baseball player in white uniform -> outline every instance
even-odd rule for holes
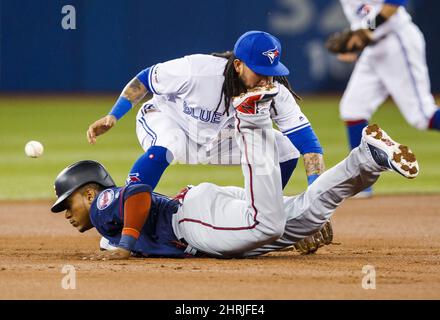
[[[361,31],[369,40],[369,44],[364,48],[360,37],[354,36],[348,44],[348,51],[357,47],[362,48],[361,53],[346,52],[337,55],[342,61],[357,61],[355,67],[340,103],[340,116],[346,124],[350,145],[352,149],[359,145],[362,131],[374,113],[387,97],[391,96],[407,122],[417,129],[424,130],[431,129],[440,131],[440,112],[430,91],[430,83],[425,54],[425,41],[423,35],[419,29],[413,22],[405,7],[407,0],[341,0],[344,12],[351,25],[351,30]],[[372,191],[368,188],[362,195],[370,196]]]
[[[153,252],[162,256],[176,256],[176,250],[171,250],[170,244],[176,242],[186,246],[181,253],[196,255],[200,253],[213,257],[225,258],[254,256],[287,247],[320,230],[344,199],[373,184],[384,170],[392,170],[408,178],[415,178],[419,171],[415,156],[408,148],[394,141],[376,125],[369,126],[363,130],[360,146],[354,149],[346,159],[324,173],[302,194],[292,197],[283,197],[276,139],[270,116],[270,107],[273,97],[279,92],[279,86],[269,85],[250,91],[234,99],[235,115],[235,140],[241,151],[241,162],[245,188],[222,187],[209,183],[203,183],[188,189],[177,199],[165,201],[171,205],[164,204],[163,199],[160,206],[155,203],[155,197],[150,188],[141,183],[137,185],[137,192],[130,183],[126,188],[131,195],[124,197],[124,189],[115,189],[120,197],[103,197],[114,189],[100,190],[95,185],[108,180],[109,174],[99,168],[101,175],[89,173],[85,178],[83,171],[73,173],[75,165],[67,168],[60,173],[55,182],[56,193],[59,197],[52,208],[53,213],[66,210],[66,217],[81,233],[93,227],[119,241],[118,249],[96,254],[91,259],[127,259],[133,251],[138,254]],[[113,216],[105,211],[110,208],[117,213]],[[260,152],[263,144],[268,152]],[[148,240],[154,238],[154,247]],[[143,245],[135,246],[138,241]]]
[[[278,148],[283,188],[287,184],[301,153],[304,157],[305,166],[309,184],[313,182],[324,170],[321,146],[307,118],[302,112],[295,99],[296,95],[292,90],[285,76],[290,72],[280,61],[281,45],[277,38],[265,32],[259,31],[251,31],[244,34],[237,40],[233,52],[212,55],[196,54],[154,65],[142,71],[127,85],[110,113],[90,126],[87,134],[90,143],[95,143],[96,137],[114,126],[117,121],[149,92],[154,96],[140,108],[137,117],[137,135],[140,143],[145,152],[135,163],[130,173],[128,181],[144,181],[154,189],[164,171],[172,161],[187,164],[197,164],[201,163],[231,165],[240,165],[240,151],[234,138],[234,110],[231,106],[231,98],[249,89],[273,80],[279,91],[271,107],[271,116],[279,130],[273,129]]]

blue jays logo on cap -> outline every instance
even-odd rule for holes
[[[279,55],[279,52],[277,48],[275,47],[276,48],[263,52],[262,54],[268,57],[271,63],[272,65],[274,61]]]
[[[281,52],[281,45],[278,39],[269,33],[261,31],[250,31],[243,34],[236,42],[234,48],[234,54],[236,58],[242,61],[253,71],[258,74],[268,76],[285,76],[289,74],[289,69],[280,62]]]

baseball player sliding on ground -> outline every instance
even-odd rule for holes
[[[407,178],[415,178],[419,171],[415,155],[407,148],[394,141],[376,125],[364,128],[360,145],[352,151],[346,159],[324,173],[299,196],[283,197],[278,148],[270,116],[270,105],[279,90],[278,86],[269,84],[263,88],[256,88],[234,99],[235,117],[235,140],[241,152],[242,169],[246,188],[222,187],[209,183],[203,183],[184,190],[174,200],[151,192],[151,186],[140,183],[133,183],[121,188],[116,187],[108,172],[98,162],[84,161],[73,164],[62,171],[55,180],[55,188],[58,198],[52,208],[53,212],[66,211],[65,216],[81,233],[95,226],[102,235],[118,245],[118,249],[95,254],[90,259],[128,259],[132,253],[143,256],[162,256],[166,257],[203,256],[223,258],[239,258],[259,255],[290,246],[320,231],[343,200],[372,185],[384,170],[393,170]]]
[[[339,33],[328,40],[327,45],[331,52],[337,53],[340,60],[351,62],[357,60],[356,65],[340,103],[340,115],[346,124],[350,145],[352,149],[359,145],[362,131],[374,113],[387,97],[391,96],[408,123],[418,129],[425,130],[429,129],[440,130],[440,112],[430,91],[430,81],[426,63],[425,42],[423,35],[419,29],[412,21],[405,7],[407,0],[341,0],[344,12],[351,25],[351,31]],[[371,190],[367,190],[363,194],[367,196],[371,195]]]
[[[187,164],[207,163],[211,164],[234,165],[240,164],[240,151],[234,139],[234,117],[235,111],[231,106],[231,99],[251,88],[273,82],[279,89],[279,93],[273,100],[270,113],[279,130],[273,131],[278,148],[282,183],[283,187],[287,184],[296,166],[300,152],[304,157],[304,163],[309,184],[313,182],[324,170],[321,146],[307,118],[301,111],[296,101],[297,96],[292,90],[286,76],[290,71],[280,62],[281,52],[281,45],[278,39],[268,33],[260,31],[251,31],[242,35],[237,41],[232,52],[211,55],[199,54],[191,55],[178,59],[156,64],[142,71],[126,85],[110,113],[92,124],[87,131],[87,136],[90,143],[95,143],[97,137],[113,127],[119,119],[148,94],[153,94],[153,98],[141,107],[137,115],[137,135],[140,143],[145,152],[134,164],[128,178],[128,182],[141,180],[154,190],[163,173],[172,161]]]

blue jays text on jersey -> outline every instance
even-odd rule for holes
[[[183,113],[189,115],[193,118],[200,121],[213,123],[217,124],[220,123],[221,117],[222,117],[222,113],[209,110],[203,109],[199,107],[191,107],[185,102],[187,101],[183,101]]]

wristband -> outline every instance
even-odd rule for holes
[[[310,186],[320,175],[318,174],[313,174],[307,177],[308,185]]]
[[[123,116],[132,108],[132,104],[127,98],[120,96],[114,105],[112,109],[109,114],[115,116],[118,121],[122,116]]]
[[[120,247],[129,251],[131,251],[133,250],[137,240],[136,238],[130,235],[123,234],[121,237],[118,247]]]

